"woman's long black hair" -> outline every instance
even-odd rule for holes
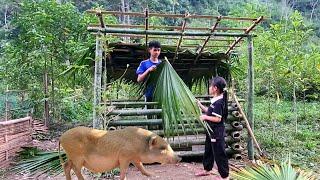
[[[224,121],[227,117],[228,113],[228,96],[226,88],[227,86],[226,80],[222,77],[218,76],[216,77],[214,77],[211,81],[211,86],[215,86],[219,89],[220,93],[223,93],[224,106],[223,113]]]

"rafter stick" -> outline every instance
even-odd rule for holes
[[[205,40],[200,49],[196,52],[197,54],[197,55],[194,61],[194,64],[196,64],[196,63],[200,57],[202,52],[203,51],[205,46],[206,46],[207,42],[209,41],[211,36],[207,36]],[[221,20],[221,16],[218,16],[215,23],[211,28],[210,32],[213,33],[216,29],[218,25]]]
[[[181,43],[183,38],[186,25],[186,22],[189,15],[189,13],[186,13],[184,19],[181,30],[181,34],[182,33],[178,41],[174,57],[172,61],[173,63],[177,57],[178,52],[180,48]]]
[[[101,11],[97,11],[96,14],[97,18],[98,17],[100,24],[99,26],[102,28],[105,28],[105,25]]]
[[[140,17],[144,17],[146,15],[143,13],[133,12],[129,12],[111,11],[107,11],[101,10],[102,15],[103,14],[122,15],[127,15]],[[162,17],[179,18],[184,18],[185,15],[181,14],[169,14],[153,13],[149,13],[149,17],[155,16],[158,17]],[[258,19],[256,18],[238,17],[234,17],[222,16],[222,19],[230,20],[249,21],[254,21]],[[215,19],[219,17],[220,16],[204,15],[197,15],[193,14],[195,15],[189,15],[191,16],[188,18],[193,18],[198,19],[196,18],[209,19]],[[94,14],[98,11],[96,10],[88,10],[85,12]]]
[[[254,22],[251,26],[246,29],[245,34],[249,34],[252,29],[263,20],[263,16],[261,16],[255,21]],[[231,51],[235,46],[235,45],[241,41],[243,37],[238,37],[230,46],[228,50],[227,50],[225,54],[229,54]]]

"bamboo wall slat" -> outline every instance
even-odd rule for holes
[[[32,140],[31,133],[32,135],[32,118],[31,117],[27,117],[23,118],[0,122],[0,167],[3,167],[9,164],[9,161],[11,157],[15,156],[16,152],[20,150],[22,146],[25,146],[29,144]]]

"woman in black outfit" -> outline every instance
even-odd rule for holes
[[[225,79],[221,77],[214,77],[211,81],[209,89],[209,94],[214,96],[211,100],[211,106],[207,107],[203,105],[198,101],[199,106],[205,114],[201,115],[200,119],[207,122],[213,131],[206,135],[205,150],[203,160],[204,171],[198,173],[195,175],[200,176],[209,175],[212,169],[215,161],[220,175],[222,177],[217,179],[229,179],[229,172],[228,159],[225,150],[225,138],[224,140],[225,130],[224,121],[226,120],[228,112],[227,108],[228,106],[227,100],[226,83]]]

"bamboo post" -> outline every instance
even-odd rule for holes
[[[102,65],[102,50],[101,35],[97,35],[96,38],[96,44],[95,61],[95,65],[94,84],[94,93],[93,112],[93,128],[98,128],[98,129],[102,127],[102,123],[99,117],[99,112],[97,112],[97,111],[100,106],[101,96],[101,83]]]
[[[6,89],[5,96],[5,121],[8,121],[9,109],[8,94],[9,90],[8,89],[8,84]]]
[[[5,98],[6,98],[5,101],[5,107],[6,105],[5,112],[5,120],[7,123],[8,119],[9,106],[8,104],[8,93],[9,91],[8,86],[7,84]],[[8,137],[7,133],[9,132],[5,131],[5,138],[4,136],[5,140],[6,145],[8,142]],[[8,160],[8,150],[6,150],[5,155],[5,160]]]
[[[148,30],[149,28],[149,12],[147,8],[145,10],[145,30]],[[146,33],[145,38],[145,46],[148,47],[148,36]]]
[[[254,124],[253,105],[254,87],[254,80],[253,61],[253,44],[252,37],[250,36],[247,37],[248,41],[248,94],[247,114],[249,126],[252,130],[252,134],[253,136]],[[248,136],[247,145],[248,151],[248,155],[250,160],[253,160],[254,156],[254,150],[253,145],[252,136]]]

